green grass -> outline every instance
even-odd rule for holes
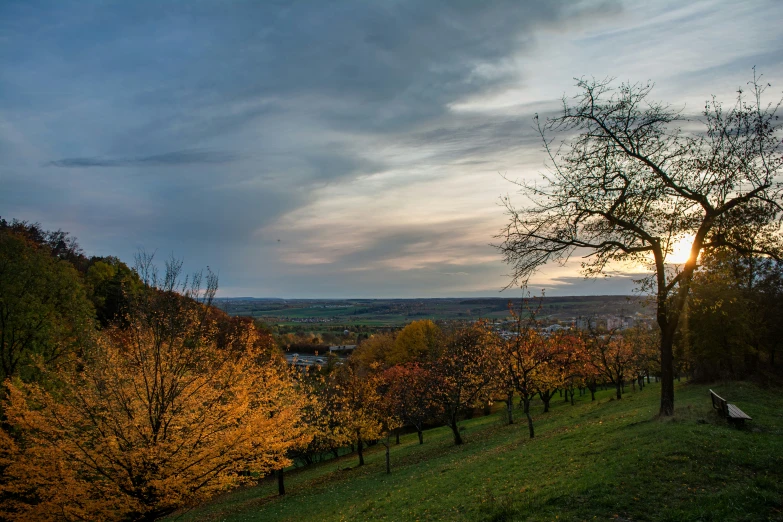
[[[355,454],[287,473],[285,498],[276,495],[276,482],[266,479],[260,486],[227,493],[208,504],[171,518],[179,520],[263,521],[342,520],[481,520],[492,521],[533,520],[734,521],[783,520],[783,401],[778,390],[762,390],[749,383],[714,384],[712,388],[754,418],[744,430],[734,429],[712,411],[707,386],[677,384],[675,416],[657,419],[659,388],[654,384],[638,392],[630,392],[620,401],[612,400],[613,391],[599,392],[597,402],[581,396],[574,407],[553,398],[552,411],[544,415],[539,404],[534,407],[536,438],[529,440],[523,414],[516,409],[517,424],[505,426],[500,413],[464,421],[466,444],[454,447],[449,429],[439,428],[425,432],[425,445],[419,446],[415,434],[402,437],[402,445],[391,447],[392,475],[385,474],[383,446],[372,447],[366,456],[367,465],[358,468]]]

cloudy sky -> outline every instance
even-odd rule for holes
[[[441,0],[335,1],[66,1],[0,0],[0,216],[40,222],[45,228],[71,231],[90,255],[115,255],[130,263],[138,248],[183,258],[190,269],[210,266],[220,274],[221,295],[296,297],[404,297],[496,295],[508,283],[507,270],[490,244],[506,220],[498,200],[514,189],[502,176],[534,178],[544,167],[539,144],[532,130],[532,114],[554,110],[562,94],[574,93],[574,76],[656,81],[655,98],[695,112],[712,93],[726,100],[751,78],[754,65],[779,93],[783,87],[783,1],[451,1]],[[630,293],[634,285],[627,274],[585,283],[575,264],[544,268],[533,283],[551,295]]]

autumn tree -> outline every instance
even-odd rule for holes
[[[421,320],[410,323],[397,334],[392,347],[385,355],[385,361],[390,366],[412,362],[424,362],[429,359],[436,349],[440,341],[441,332],[438,326],[430,320]]]
[[[3,495],[2,517],[12,519],[153,519],[290,463],[286,455],[289,449],[307,441],[301,423],[301,402],[284,365],[269,359],[249,325],[223,348],[216,346],[216,326],[207,306],[216,288],[216,279],[207,276],[206,292],[200,292],[199,276],[183,284],[178,274],[182,264],[172,261],[159,280],[148,263],[140,273],[150,284],[149,301],[139,303],[127,329],[109,328],[100,336],[95,348],[83,354],[78,364],[60,368],[56,377],[59,385],[53,393],[37,385],[6,381],[10,396],[6,405],[7,424],[13,429],[2,434],[0,452],[10,463],[5,470],[0,489]]]
[[[389,393],[392,383],[387,379],[387,375],[378,373],[372,376],[378,395],[380,399],[377,405],[377,411],[381,426],[380,431],[382,435],[381,442],[385,448],[385,453],[386,473],[391,474],[390,454],[391,440],[391,434],[394,432],[397,436],[396,442],[399,444],[399,430],[405,423],[399,413],[398,405],[393,395]]]
[[[351,442],[356,444],[360,466],[365,464],[363,450],[367,442],[377,440],[383,432],[383,418],[377,379],[375,375],[369,374],[362,374],[355,365],[350,363],[342,366],[336,373],[336,386],[338,406],[338,415],[340,427]]]
[[[438,405],[434,400],[432,387],[434,380],[432,372],[418,363],[410,363],[391,367],[383,373],[382,379],[386,386],[383,401],[391,412],[391,415],[401,420],[402,424],[415,428],[418,435],[419,443],[423,445],[423,429],[425,424],[441,414]]]
[[[553,354],[553,360],[547,365],[549,373],[553,374],[555,383],[564,389],[566,401],[570,400],[573,406],[575,389],[586,384],[587,376],[591,373],[586,367],[590,366],[586,350],[582,338],[569,332],[553,334],[548,341],[554,345]]]
[[[567,377],[565,372],[574,372],[579,355],[570,352],[570,343],[560,341],[568,336],[542,334],[540,330],[541,322],[538,318],[542,307],[543,294],[541,298],[523,299],[517,309],[509,302],[509,311],[511,315],[511,334],[506,340],[502,349],[502,361],[505,368],[503,374],[513,388],[519,393],[528,424],[530,438],[534,438],[535,431],[530,410],[531,401],[538,394],[544,405],[544,412],[548,412],[550,400],[559,387],[563,385]]]
[[[500,356],[500,341],[487,323],[479,321],[470,326],[461,328],[447,336],[438,349],[436,358],[431,367],[433,376],[433,399],[442,411],[443,419],[452,430],[455,444],[460,446],[463,442],[458,425],[459,416],[467,409],[485,402],[491,398],[491,383],[495,380]]]
[[[528,201],[520,208],[505,199],[510,220],[500,235],[499,249],[513,269],[513,283],[526,284],[539,267],[551,261],[564,263],[574,254],[584,255],[581,269],[586,276],[604,275],[612,262],[650,266],[650,275],[646,286],[656,298],[656,318],[660,329],[661,395],[660,413],[672,416],[674,409],[674,378],[673,341],[701,252],[724,247],[753,255],[780,258],[781,237],[779,225],[783,197],[778,179],[783,161],[780,128],[776,113],[780,104],[763,102],[764,87],[755,76],[748,91],[740,88],[735,105],[727,109],[715,99],[707,102],[700,118],[688,118],[683,113],[650,99],[652,84],[624,84],[614,89],[611,81],[579,80],[580,95],[563,101],[562,113],[543,122],[536,119],[551,166],[542,183],[517,182]],[[690,241],[690,256],[683,266],[674,267],[667,259],[676,243]],[[563,138],[556,143],[552,132]]]
[[[259,327],[257,323],[251,317],[243,316],[229,316],[224,312],[213,307],[211,307],[209,320],[214,322],[216,345],[221,349],[237,353],[246,349],[248,345],[252,345],[255,352],[259,354],[265,360],[277,359],[279,362],[283,362],[282,353],[277,346],[273,337],[270,332]]]
[[[506,358],[505,346],[505,342],[501,341],[500,355],[497,361],[498,365],[495,372],[495,377],[490,385],[490,393],[493,402],[504,402],[506,411],[505,420],[508,425],[514,424],[514,402],[516,391],[511,373],[510,367]]]
[[[624,339],[619,329],[603,330],[590,329],[585,336],[585,344],[591,364],[604,380],[610,382],[615,386],[617,399],[622,399],[624,381],[628,375],[632,374],[637,357],[632,345]]]
[[[293,449],[291,454],[308,464],[315,462],[324,454],[331,452],[336,459],[339,455],[339,449],[353,443],[354,439],[349,425],[346,421],[347,412],[343,406],[343,393],[338,371],[329,373],[312,371],[312,366],[309,371],[300,373],[297,383],[298,392],[305,400],[302,411],[302,419],[309,436],[307,444]]]
[[[648,377],[648,383],[650,375],[658,372],[660,367],[659,358],[658,342],[660,335],[655,325],[651,328],[643,323],[622,331],[624,340],[629,344],[634,356],[632,367],[636,373],[635,377],[641,389],[644,385],[643,381],[644,377]]]
[[[351,360],[366,371],[369,371],[371,367],[379,365],[385,365],[387,354],[391,352],[394,346],[395,340],[395,336],[391,333],[379,333],[373,335],[357,346],[351,355]]]
[[[534,438],[535,433],[532,417],[530,413],[530,405],[533,398],[541,391],[547,409],[551,391],[555,389],[556,385],[550,383],[551,375],[549,366],[557,354],[556,345],[540,334],[534,327],[534,318],[524,316],[521,310],[517,312],[510,306],[515,326],[514,335],[507,340],[504,347],[504,358],[509,378],[520,396],[524,412],[527,418],[530,438]]]
[[[336,381],[336,374],[318,371],[313,371],[313,367],[301,371],[297,369],[292,375],[295,391],[300,400],[300,419],[304,437],[295,445],[289,448],[287,456],[294,461],[312,465],[331,452],[336,459],[339,455],[339,449],[351,443],[351,438],[342,421],[342,409],[339,403],[340,394]],[[285,495],[284,470],[281,466],[277,471],[279,495]]]

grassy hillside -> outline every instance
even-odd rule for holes
[[[629,392],[621,401],[611,399],[612,391],[600,392],[595,403],[588,396],[579,398],[575,407],[553,399],[553,411],[544,415],[540,406],[535,407],[536,439],[527,439],[527,427],[520,411],[517,425],[504,426],[501,413],[464,421],[466,445],[454,447],[449,430],[442,428],[426,431],[424,445],[419,447],[415,435],[403,436],[401,446],[392,446],[392,475],[385,475],[383,446],[371,448],[365,466],[358,469],[356,457],[351,455],[307,469],[287,473],[287,496],[276,496],[276,483],[268,479],[258,487],[232,492],[202,507],[171,518],[182,520],[270,521],[341,520],[616,520],[682,521],[783,520],[783,400],[779,390],[763,390],[746,383],[717,384],[711,387],[754,418],[743,431],[730,427],[712,411],[707,387],[681,383],[676,388],[677,409],[674,418],[656,419],[659,387],[654,383],[640,392]]]

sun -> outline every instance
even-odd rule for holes
[[[691,233],[678,239],[673,243],[671,252],[666,255],[666,262],[670,264],[685,264],[690,256],[691,247],[694,239],[694,237]]]

